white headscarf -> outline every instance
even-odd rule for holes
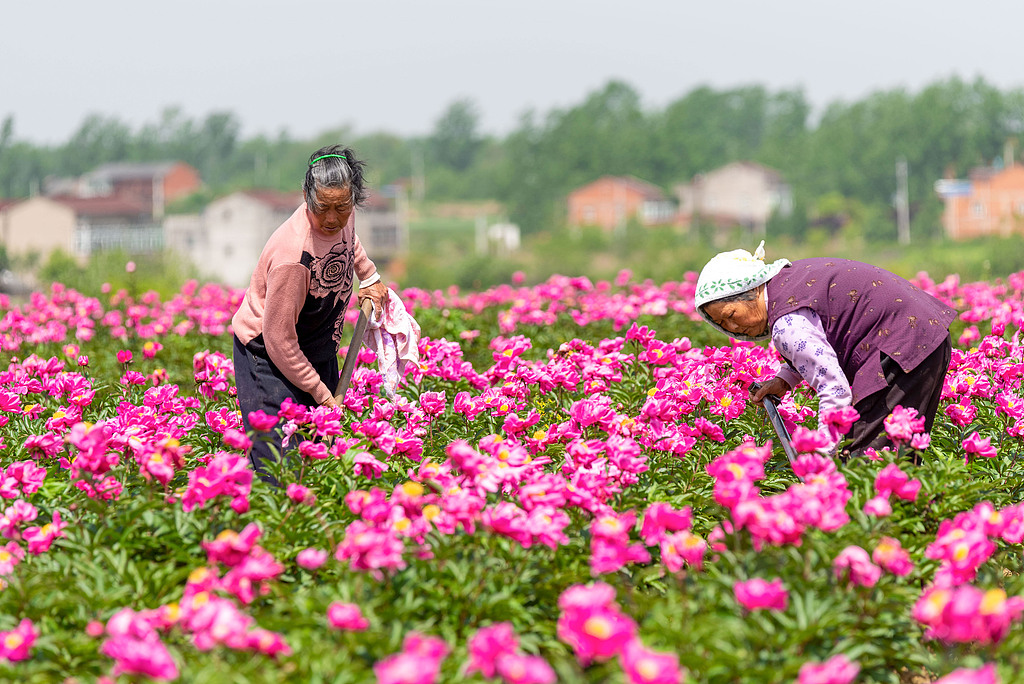
[[[771,279],[790,263],[787,259],[780,259],[768,265],[764,261],[764,241],[762,240],[753,255],[742,249],[720,253],[711,259],[701,271],[696,285],[695,302],[698,311],[707,323],[724,334],[737,339],[750,341],[764,339],[767,335],[756,337],[731,333],[725,330],[711,319],[701,308],[704,304],[754,289]]]

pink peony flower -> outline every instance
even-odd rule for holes
[[[314,548],[305,548],[296,555],[296,562],[299,566],[311,571],[318,569],[326,562],[328,555],[327,551]]]
[[[469,654],[469,660],[466,667],[466,675],[478,672],[484,677],[493,678],[497,672],[497,662],[500,656],[515,654],[518,649],[519,641],[510,622],[504,622],[481,628],[469,639],[467,650]]]
[[[999,684],[1000,680],[996,672],[994,664],[990,663],[978,669],[960,668],[945,676],[937,680],[934,684]]]
[[[577,586],[568,588],[558,600],[562,611],[557,623],[557,636],[572,647],[580,663],[585,666],[594,660],[603,661],[616,656],[625,645],[635,637],[637,627],[632,619],[621,613],[613,601],[614,591],[606,585],[599,583],[590,588]],[[588,595],[597,600],[581,604]],[[608,591],[612,592],[609,600]]]
[[[995,447],[991,446],[991,437],[982,438],[976,430],[971,435],[964,439],[962,443],[965,453],[965,463],[969,462],[971,456],[990,458],[998,457],[998,453]]]
[[[906,576],[912,571],[914,566],[907,551],[902,548],[899,541],[890,537],[883,537],[872,553],[872,560],[885,570],[897,576]]]
[[[252,442],[244,432],[233,428],[227,428],[223,433],[223,440],[226,446],[235,449],[246,451],[252,446]]]
[[[259,432],[268,432],[276,426],[279,420],[277,415],[269,415],[260,410],[249,412],[248,421],[253,430]]]
[[[13,630],[0,633],[0,659],[14,662],[29,659],[31,649],[38,637],[38,633],[32,621],[26,618],[21,620],[18,626]]]
[[[892,514],[892,509],[887,496],[879,495],[868,500],[865,504],[863,509],[865,514],[877,517],[886,517]]]
[[[850,660],[843,654],[839,654],[822,663],[816,662],[807,662],[799,669],[797,684],[847,684],[853,682],[860,670],[860,665]]]
[[[344,631],[365,631],[369,626],[369,622],[363,615],[358,605],[350,603],[332,602],[329,606],[327,612],[328,623],[331,628]]]
[[[286,488],[286,494],[289,499],[295,503],[304,504],[312,506],[316,501],[316,496],[308,487],[294,483],[289,483]]]
[[[902,500],[915,501],[922,483],[916,479],[911,479],[894,463],[885,466],[877,475],[875,481],[875,488],[878,495],[888,498],[889,494],[895,494]]]
[[[847,578],[850,583],[858,586],[871,587],[875,585],[880,577],[881,569],[872,563],[868,553],[859,546],[852,545],[846,547],[836,558],[833,563],[833,570],[836,578],[840,580]]]
[[[781,611],[785,611],[788,604],[788,593],[782,584],[781,579],[775,579],[771,583],[759,578],[754,578],[744,582],[736,581],[733,586],[735,598],[745,608],[750,611],[765,609]]]
[[[496,672],[506,684],[555,684],[557,678],[554,671],[548,663],[540,656],[525,655],[520,653],[498,655],[496,662]]]
[[[678,662],[678,657],[672,653],[660,653],[644,647],[639,640],[634,639],[623,648],[619,658],[623,671],[629,684],[679,684],[683,681],[684,673]]]
[[[375,479],[381,476],[383,472],[388,471],[388,465],[377,459],[371,454],[367,452],[360,452],[354,455],[354,459],[353,473],[358,476],[363,476],[369,479]]]
[[[916,409],[897,406],[884,421],[884,427],[887,435],[894,444],[898,445],[910,442],[915,434],[923,432],[924,428],[925,418],[918,413]]]

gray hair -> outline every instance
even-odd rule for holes
[[[362,206],[369,195],[364,182],[364,172],[365,162],[358,159],[352,149],[341,145],[331,145],[320,148],[310,156],[306,171],[303,187],[307,207],[311,212],[316,213],[318,190],[325,188],[349,188],[354,206]]]
[[[706,314],[706,307],[712,303],[719,302],[723,303],[746,301],[753,301],[757,299],[759,290],[761,286],[760,286],[741,292],[728,295],[722,297],[705,303],[701,305],[700,309]]]

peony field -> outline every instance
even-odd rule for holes
[[[16,301],[0,296],[0,678],[14,682],[352,683],[423,684],[450,682],[659,684],[794,683],[1024,683],[1024,271],[985,283],[919,274],[912,281],[960,311],[942,405],[930,435],[915,412],[896,409],[885,425],[897,447],[843,463],[819,453],[828,433],[845,434],[855,417],[840,411],[819,426],[813,392],[802,384],[779,405],[799,457],[789,462],[762,407],[747,402],[749,385],[773,376],[780,358],[769,345],[733,341],[702,323],[693,308],[695,272],[673,282],[640,281],[624,270],[613,281],[557,276],[535,285],[514,281],[482,292],[398,290],[422,329],[418,363],[407,364],[396,393],[388,393],[375,354],[364,347],[341,409],[285,404],[277,415],[253,415],[254,432],[245,434],[235,398],[230,322],[243,291],[190,282],[172,296],[110,287],[95,298],[58,285]],[[288,442],[273,486],[252,475],[246,450],[272,430],[283,430]],[[345,339],[358,312],[352,302]]]

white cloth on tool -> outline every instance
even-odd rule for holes
[[[418,346],[421,331],[418,323],[408,311],[400,298],[393,290],[389,289],[389,300],[383,311],[379,311],[374,307],[373,314],[368,321],[364,336],[364,344],[377,354],[379,370],[384,377],[384,387],[389,399],[393,399],[400,378],[407,363],[417,363],[419,359]]]

